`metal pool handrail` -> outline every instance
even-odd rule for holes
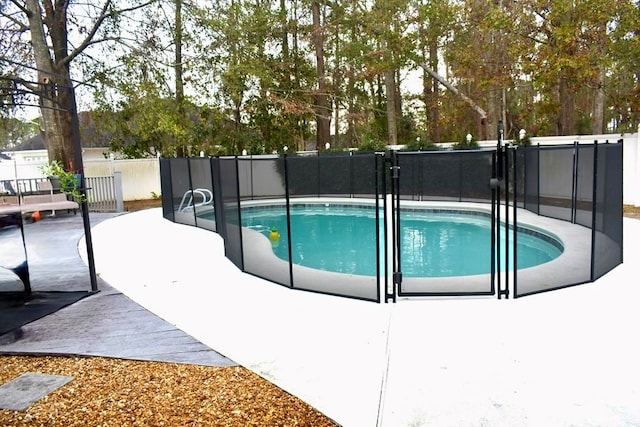
[[[210,204],[213,202],[213,196],[212,192],[208,189],[204,188],[198,188],[193,190],[187,190],[184,194],[178,209],[179,212],[185,212],[186,210]],[[194,204],[194,195],[199,195],[202,199],[202,201]]]

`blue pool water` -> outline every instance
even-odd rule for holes
[[[490,220],[489,216],[460,212],[431,212],[423,210],[401,211],[401,229],[400,233],[402,272],[405,277],[441,277],[486,274],[490,272],[491,239]],[[376,255],[384,256],[384,251],[376,246],[376,229],[382,230],[382,214],[380,224],[376,224],[375,209],[366,207],[308,205],[290,207],[292,258],[294,263],[311,268],[348,274],[371,276],[376,275]],[[270,206],[242,209],[242,226],[252,228],[268,237],[272,228],[276,228],[280,234],[279,242],[273,245],[274,253],[283,260],[288,260],[288,240],[285,207]],[[552,260],[562,253],[561,245],[550,238],[534,232],[519,232],[517,239],[519,269],[535,266]],[[504,238],[500,245],[504,252]]]

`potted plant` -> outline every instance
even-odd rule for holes
[[[85,195],[81,193],[79,189],[80,179],[79,175],[65,170],[57,159],[47,164],[43,164],[39,168],[42,174],[48,178],[51,182],[52,188],[57,189],[70,196],[78,203],[85,201],[86,199]]]

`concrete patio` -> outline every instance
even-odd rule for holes
[[[625,263],[594,283],[514,300],[497,300],[493,298],[402,300],[395,304],[378,304],[287,289],[240,272],[224,256],[223,240],[215,233],[165,221],[159,208],[118,216],[93,227],[96,268],[102,279],[144,307],[230,359],[254,371],[302,399],[344,426],[491,425],[517,426],[560,425],[640,425],[640,351],[635,332],[640,323],[637,256],[640,245],[640,221],[624,218]]]
[[[243,365],[300,398],[344,426],[495,426],[640,425],[640,346],[636,337],[640,322],[637,254],[640,249],[640,220],[624,219],[625,263],[594,283],[519,299],[469,298],[400,300],[397,304],[380,304],[293,290],[242,273],[225,257],[222,239],[215,233],[163,220],[160,208],[96,220],[92,232],[97,272],[100,276],[101,292],[28,325],[32,337],[0,346],[0,351],[19,353],[74,353],[165,360],[169,353],[138,355],[125,352],[128,347],[111,344],[98,347],[92,329],[106,335],[110,326],[124,330],[124,311],[139,312],[126,326],[134,335],[138,330],[151,343],[161,330],[173,331],[166,348],[174,350],[174,360],[189,363]],[[64,341],[34,339],[35,332],[65,324]],[[84,239],[72,234],[67,237],[80,242],[79,249],[84,257]]]

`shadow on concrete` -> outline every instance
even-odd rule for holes
[[[37,222],[18,213],[10,215],[5,213],[0,230],[0,336],[10,334],[1,340],[16,339],[21,333],[21,327],[70,305],[91,294],[90,278],[88,269],[79,256],[77,242],[84,236],[84,227],[81,215],[62,213],[43,215]],[[112,214],[92,214],[96,222],[112,217]]]
[[[22,292],[0,292],[0,336],[10,332],[19,333],[19,329],[23,326],[72,304],[91,294],[90,292],[80,291],[72,292],[36,292],[29,294]]]

